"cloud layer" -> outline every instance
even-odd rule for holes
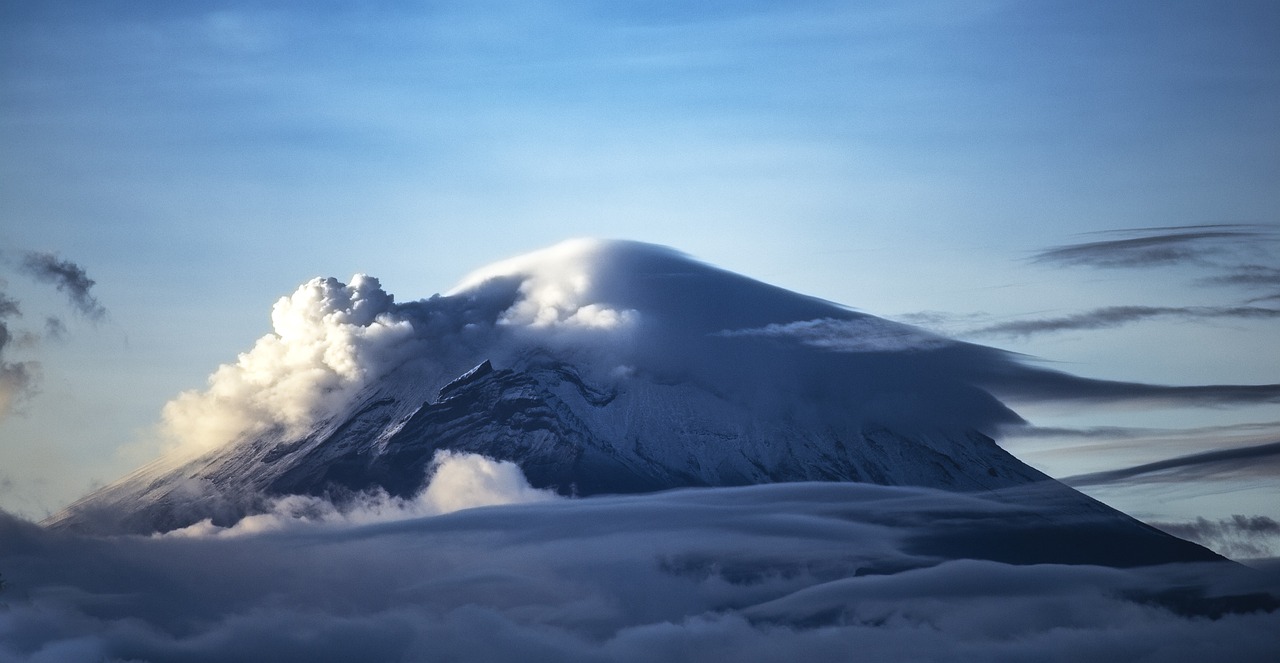
[[[730,489],[689,490],[624,498],[594,498],[465,510],[441,516],[358,524],[333,522],[224,537],[75,537],[0,516],[0,568],[10,585],[0,597],[0,661],[121,660],[173,661],[512,660],[542,661],[759,660],[1061,660],[1264,661],[1280,647],[1280,576],[1223,563],[1123,569],[1052,564],[1020,565],[956,553],[957,532],[1001,532],[1000,526],[1037,520],[1045,507],[923,490],[848,484],[787,484]]]

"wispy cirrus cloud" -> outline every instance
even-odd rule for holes
[[[1120,268],[1144,268],[1186,266],[1213,272],[1192,281],[1195,285],[1271,291],[1261,296],[1247,299],[1245,304],[1280,299],[1280,226],[1272,224],[1217,224],[1118,230],[1104,233],[1123,237],[1049,247],[1034,254],[1030,262],[1065,267]]]
[[[1037,334],[1076,330],[1090,330],[1119,327],[1127,324],[1160,318],[1190,320],[1235,319],[1280,319],[1280,309],[1255,306],[1192,306],[1178,307],[1133,305],[1104,307],[1064,316],[1009,321],[976,328],[962,334],[968,336],[1029,336]]]
[[[1178,481],[1218,474],[1248,474],[1260,476],[1275,476],[1280,468],[1280,441],[1268,443],[1221,449],[1181,456],[1119,469],[1078,475],[1064,478],[1063,482],[1073,486],[1086,486],[1122,482],[1167,481]]]
[[[1007,366],[991,365],[988,375],[978,378],[998,395],[1015,401],[1071,403],[1094,405],[1184,407],[1212,407],[1280,403],[1280,384],[1237,384],[1169,385],[1086,378],[1063,372],[1031,367],[1020,367],[1011,369]]]
[[[1012,429],[1007,433],[1020,438],[1071,438],[1094,439],[1128,439],[1175,435],[1201,437],[1231,435],[1244,435],[1264,433],[1280,430],[1280,422],[1252,422],[1246,423],[1185,429],[1170,429],[1115,426],[1097,426],[1078,428],[1043,426],[1028,426]]]
[[[1280,287],[1280,267],[1256,264],[1243,264],[1232,267],[1228,273],[1202,279],[1201,283],[1212,285],[1243,286],[1275,286]]]
[[[1152,526],[1179,537],[1197,542],[1222,552],[1235,559],[1259,558],[1268,556],[1272,549],[1271,542],[1280,540],[1280,522],[1270,517],[1258,515],[1250,516],[1234,514],[1228,518],[1212,520],[1200,517],[1190,522],[1152,522]]]
[[[1032,262],[1062,265],[1113,268],[1134,268],[1164,266],[1193,262],[1211,265],[1214,258],[1236,254],[1245,245],[1255,246],[1258,241],[1276,241],[1276,229],[1263,226],[1232,224],[1220,224],[1121,230],[1112,232],[1136,236],[1056,246],[1041,251],[1032,256]]]
[[[992,322],[987,314],[960,314],[931,311],[898,315],[899,320],[963,337],[1025,337],[1065,331],[1109,329],[1156,319],[1191,321],[1280,319],[1280,309],[1258,304],[1280,300],[1280,226],[1221,224],[1120,230],[1100,233],[1125,237],[1056,246],[1039,251],[1031,257],[1031,262],[1061,267],[1122,268],[1188,267],[1212,273],[1192,280],[1195,285],[1232,288],[1244,291],[1275,290],[1251,297],[1241,291],[1237,303],[1222,305],[1172,305],[1126,304],[1099,307],[1068,314],[1042,315]]]

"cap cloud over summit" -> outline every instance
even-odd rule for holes
[[[332,278],[314,279],[274,305],[273,332],[210,377],[208,389],[184,393],[166,407],[165,420],[171,435],[189,449],[202,451],[278,426],[300,431],[339,407],[343,400],[409,362],[440,382],[485,359],[503,361],[537,350],[593,354],[588,363],[607,372],[639,371],[667,380],[696,379],[733,392],[773,381],[778,391],[812,394],[840,393],[841,401],[867,407],[866,417],[905,421],[926,429],[990,431],[1019,419],[990,393],[1014,399],[1179,403],[1189,405],[1280,400],[1280,385],[1167,386],[1091,380],[1029,365],[1015,355],[984,346],[950,340],[825,301],[799,295],[706,265],[674,250],[632,241],[575,240],[477,270],[446,294],[397,304],[376,278],[358,274],[346,285]]]

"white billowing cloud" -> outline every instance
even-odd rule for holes
[[[448,295],[398,305],[373,277],[357,273],[347,285],[333,278],[314,278],[274,305],[271,318],[273,329],[233,363],[221,365],[209,378],[207,389],[184,392],[164,407],[162,430],[180,457],[202,453],[239,439],[277,429],[287,436],[295,436],[348,403],[353,394],[411,359],[465,357],[475,361],[491,358],[515,346],[481,342],[492,332],[521,334],[519,343],[579,346],[585,333],[622,331],[632,327],[639,313],[600,301],[593,280],[606,269],[600,263],[601,242],[570,242],[478,271]],[[469,357],[467,343],[476,344],[478,357]]]
[[[229,527],[218,527],[208,520],[158,536],[197,537],[212,536],[239,536],[311,525],[346,526],[393,521],[439,515],[476,507],[537,502],[561,499],[554,491],[534,489],[516,464],[506,461],[497,461],[480,455],[439,450],[434,457],[430,472],[431,480],[419,494],[409,499],[392,496],[381,490],[358,494],[338,504],[322,497],[307,495],[289,495],[274,499],[268,512],[245,517]]]
[[[298,431],[346,400],[354,390],[387,371],[401,359],[414,337],[413,323],[396,313],[392,296],[383,291],[377,279],[357,273],[348,286],[332,278],[316,278],[299,287],[292,296],[281,298],[272,309],[273,332],[259,339],[250,351],[240,354],[235,363],[222,365],[209,377],[207,390],[184,392],[164,407],[164,428],[185,452],[204,452],[245,435],[257,434],[279,425],[289,432]]]
[[[503,314],[501,323],[518,326],[613,329],[635,323],[639,316],[635,309],[621,309],[599,302],[595,279],[606,271],[608,243],[589,239],[567,241],[545,249],[493,264],[467,276],[454,292],[472,289],[494,279],[520,278],[520,299]]]
[[[507,461],[495,461],[480,455],[439,450],[433,459],[434,470],[431,480],[417,500],[438,513],[447,513],[473,507],[542,501],[558,497],[554,491],[534,489],[528,482],[518,465]]]

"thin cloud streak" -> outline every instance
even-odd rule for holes
[[[1203,279],[1202,283],[1213,285],[1253,286],[1280,286],[1280,268],[1265,265],[1251,264],[1234,266],[1230,273]]]
[[[1112,268],[1128,268],[1162,266],[1191,262],[1203,262],[1206,258],[1224,251],[1222,244],[1230,242],[1252,241],[1273,235],[1254,226],[1221,225],[1217,226],[1189,226],[1182,228],[1155,228],[1123,232],[1138,232],[1154,230],[1178,230],[1171,232],[1114,240],[1107,240],[1051,247],[1034,255],[1030,260],[1035,263]]]
[[[1011,428],[1006,432],[1006,437],[1034,438],[1130,439],[1160,437],[1166,436],[1189,437],[1197,437],[1246,434],[1251,433],[1270,433],[1280,429],[1280,421],[1250,423],[1182,429],[1141,428],[1114,426],[1101,426],[1082,428],[1027,426]]]
[[[1190,477],[1202,477],[1214,474],[1230,473],[1235,474],[1246,473],[1273,477],[1280,461],[1280,441],[1270,443],[1203,452],[1120,469],[1084,474],[1063,478],[1063,482],[1073,486],[1088,486],[1124,482],[1132,480],[1143,481],[1184,480]]]
[[[1223,319],[1271,319],[1280,318],[1280,309],[1252,306],[1212,307],[1198,306],[1180,307],[1126,306],[1110,306],[1066,316],[999,323],[965,332],[965,336],[1005,336],[1024,337],[1038,334],[1072,330],[1090,330],[1119,327],[1131,323],[1160,318],[1172,318],[1188,320]]]

